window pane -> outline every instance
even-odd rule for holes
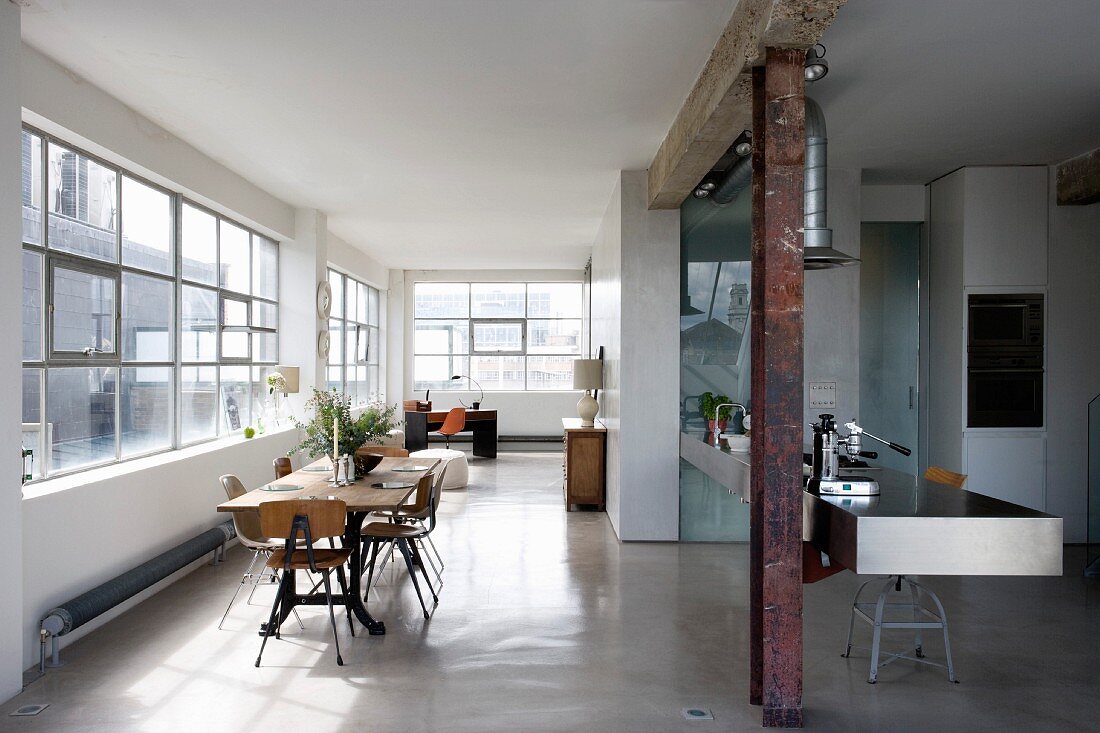
[[[343,322],[334,319],[329,321],[330,346],[328,360],[329,365],[341,365],[344,363],[343,354],[344,338],[343,329]]]
[[[184,202],[182,209],[182,278],[211,285],[217,285],[217,221],[215,217]]]
[[[415,324],[415,331],[414,354],[443,354],[452,353],[461,354],[468,353],[469,345],[469,321],[465,320],[443,321],[424,321],[418,320]]]
[[[150,362],[172,360],[174,337],[172,325],[174,321],[174,285],[171,281],[125,273],[122,278],[122,356],[123,360]]]
[[[42,138],[24,130],[21,137],[22,151],[22,242],[37,244],[42,244],[42,201],[44,188],[42,178]]]
[[[523,322],[474,322],[473,327],[474,332],[473,347],[474,352],[514,352],[523,353]]]
[[[379,329],[371,326],[368,330],[368,339],[369,339],[367,355],[367,363],[378,365],[380,356]]]
[[[249,334],[245,331],[222,331],[221,358],[226,359],[247,359],[249,355]],[[249,325],[249,307],[247,302],[222,297],[222,326],[227,327],[243,327]]]
[[[172,274],[174,270],[171,245],[172,237],[172,198],[167,194],[123,175],[122,182],[122,226],[123,230],[122,257],[123,264],[164,274]]]
[[[41,421],[41,412],[40,403],[42,386],[43,370],[39,369],[22,369],[22,447],[32,450],[33,454],[27,457],[25,462],[28,472],[35,478],[40,478],[42,474],[43,458],[41,450],[41,431],[46,428]]]
[[[48,147],[49,151],[48,167],[49,173],[49,247],[79,253],[99,259],[117,262],[116,230],[117,225],[116,188],[117,173],[86,157],[51,142]]]
[[[345,279],[345,318],[350,321],[355,321],[357,316],[358,306],[358,294],[357,282],[349,278]]]
[[[48,372],[47,413],[52,432],[50,471],[63,471],[115,460],[115,398],[117,370],[113,368],[77,368],[53,368]]]
[[[524,390],[524,356],[492,356],[478,355],[471,357],[471,377],[479,383],[484,390]],[[476,385],[471,385],[470,389],[477,390]]]
[[[249,232],[225,220],[220,220],[220,261],[221,287],[243,293],[250,293],[250,236]]]
[[[336,366],[334,367],[327,367],[327,372],[326,389],[330,390],[334,389],[341,392],[343,388],[342,381],[342,366]]]
[[[184,285],[182,289],[182,351],[181,358],[183,362],[212,362],[216,360],[217,306],[218,299],[217,292]]]
[[[251,402],[250,367],[246,366],[229,366],[220,368],[221,386],[222,413],[220,433],[233,432],[251,424],[250,407]]]
[[[367,404],[370,400],[372,396],[371,389],[368,379],[368,368],[364,366],[357,366],[355,370],[356,396],[354,404],[361,405]]]
[[[562,320],[528,320],[527,325],[527,354],[581,354],[581,320],[564,319]]]
[[[362,323],[368,323],[368,314],[370,297],[368,291],[373,290],[364,284],[360,283],[356,283],[358,293],[357,300],[356,320]]]
[[[181,397],[180,401],[181,419],[181,442],[186,443],[216,437],[216,417],[218,413],[218,402],[216,386],[216,367],[181,367]]]
[[[249,325],[249,307],[247,301],[241,301],[230,298],[222,298],[222,325],[241,327]]]
[[[253,361],[273,363],[278,361],[278,353],[277,338],[276,334],[264,333],[254,333],[252,336],[253,342],[252,357]]]
[[[468,379],[450,380],[451,375],[468,375],[469,357],[465,356],[414,356],[414,391],[430,390],[451,390],[468,389]]]
[[[541,317],[546,318],[580,318],[582,305],[582,283],[529,283],[527,287],[527,299],[528,303],[527,318]]]
[[[379,374],[379,367],[375,366],[370,366],[368,369],[368,376],[369,392],[373,400],[374,398],[381,399],[381,386]]]
[[[344,362],[346,364],[353,365],[357,363],[360,355],[358,351],[359,345],[359,328],[353,323],[345,323],[345,339]],[[365,352],[365,334],[363,345]]]
[[[471,318],[500,318],[521,317],[525,316],[525,285],[521,283],[477,283],[471,285]]]
[[[42,255],[24,250],[22,258],[23,268],[22,317],[22,360],[42,360],[42,315],[43,303],[42,280]]]
[[[114,353],[115,283],[114,278],[56,266],[53,270],[53,351],[81,352],[86,348],[94,348],[106,353]]]
[[[276,305],[262,301],[253,301],[252,308],[252,326],[268,328],[276,328],[278,324],[278,309]]]
[[[172,444],[173,411],[171,394],[173,369],[169,367],[122,368],[121,416],[121,448],[122,458],[158,450],[170,448]]]
[[[258,433],[262,426],[265,431],[276,426],[275,403],[274,396],[268,392],[267,376],[275,371],[275,366],[252,366],[251,371],[251,402],[253,411],[251,423]]]
[[[368,323],[375,326],[380,326],[380,295],[377,289],[368,287]]]
[[[414,287],[414,318],[469,318],[469,285],[465,283],[416,283]]]
[[[532,356],[527,358],[527,390],[572,390],[572,374],[573,362],[576,357],[568,356]]]
[[[343,275],[333,270],[328,270],[328,278],[332,293],[332,301],[330,313],[331,317],[340,319],[344,318],[343,293]]]
[[[269,239],[256,235],[253,239],[253,278],[252,282],[253,294],[264,298],[277,299],[278,293],[278,245]]]

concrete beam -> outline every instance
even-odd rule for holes
[[[1057,205],[1084,205],[1100,202],[1100,147],[1089,152],[1066,161],[1057,166],[1056,183]]]
[[[648,170],[649,209],[676,209],[722,155],[741,131],[751,126],[751,67],[763,62],[765,46],[776,47],[807,48],[818,41],[846,0],[740,0],[709,58],[657,152]]]

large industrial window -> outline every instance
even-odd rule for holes
[[[23,448],[33,451],[31,477],[42,478],[176,448],[261,424],[266,410],[266,377],[278,358],[278,243],[139,177],[34,129],[22,130],[23,309],[22,350]]]
[[[471,389],[470,377],[488,391],[537,390],[567,390],[572,388],[572,362],[581,355],[582,331],[582,285],[578,282],[535,283],[463,283],[421,282],[414,285],[414,390]]]
[[[330,342],[327,372],[327,388],[339,390],[349,397],[353,405],[363,405],[381,397],[379,361],[380,353],[380,295],[378,290],[330,268],[328,278],[332,293],[332,305],[329,324]]]

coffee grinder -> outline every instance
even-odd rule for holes
[[[807,491],[824,495],[872,496],[880,494],[878,483],[864,476],[841,476],[839,472],[839,455],[842,448],[849,458],[865,457],[874,459],[878,457],[877,451],[862,451],[862,436],[865,435],[907,456],[911,455],[911,450],[898,444],[887,441],[867,432],[853,421],[845,424],[850,435],[840,436],[833,414],[820,414],[820,423],[810,425],[814,432],[812,473],[807,485]]]

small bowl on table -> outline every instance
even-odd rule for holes
[[[362,451],[357,451],[354,455],[354,463],[356,476],[360,476],[368,474],[382,462],[384,455]]]

